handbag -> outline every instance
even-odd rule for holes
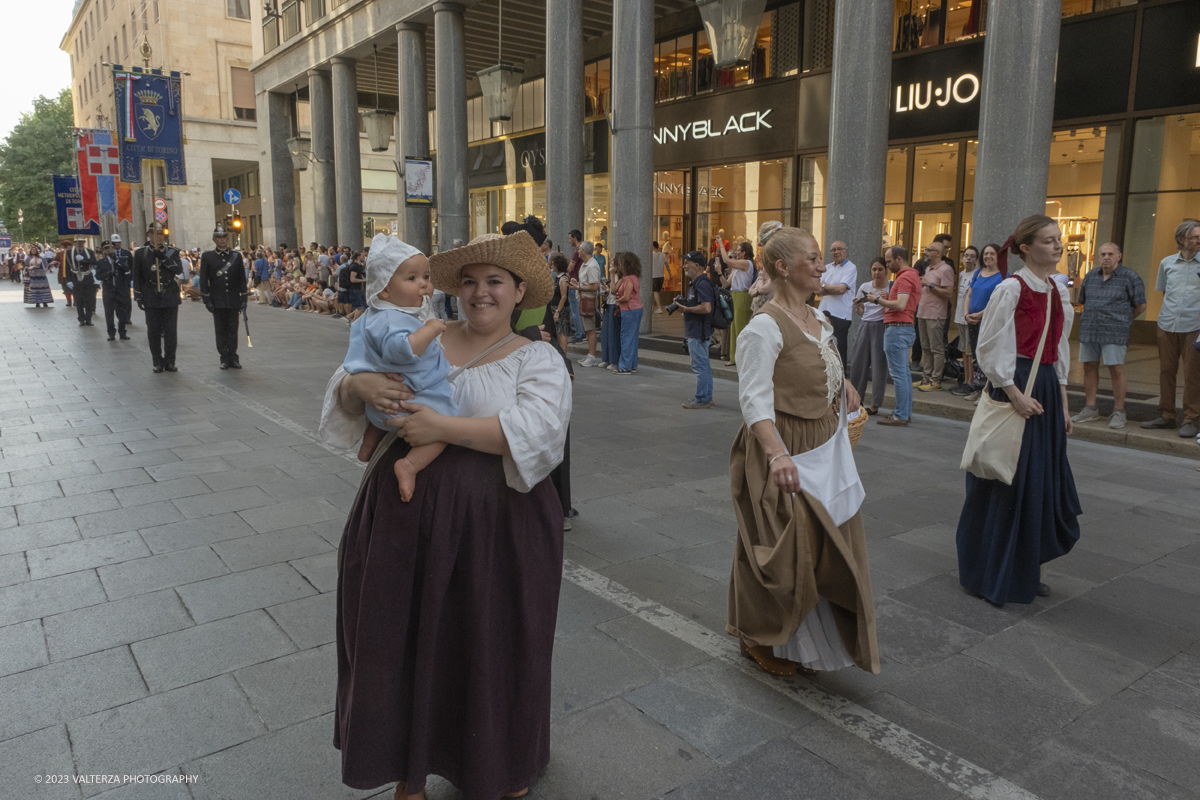
[[[857,470],[847,429],[848,420],[845,383],[843,380],[838,426],[833,436],[818,447],[790,457],[798,471],[800,488],[822,504],[834,523],[839,527],[856,514],[865,498],[865,492]]]
[[[1016,412],[1011,402],[998,401],[992,398],[988,390],[990,385],[990,378],[985,385],[974,414],[960,467],[981,479],[998,480],[1007,485],[1011,485],[1018,465],[1026,420]],[[1035,383],[1051,321],[1051,304],[1058,291],[1054,286],[1047,294],[1046,321],[1025,388],[1025,395],[1030,397]]]
[[[579,307],[581,317],[585,317],[592,316],[596,313],[597,307],[595,294],[586,295],[580,290],[579,299]]]

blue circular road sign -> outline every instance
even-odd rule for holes
[[[225,191],[223,197],[226,202],[231,205],[235,205],[239,203],[241,199],[241,195],[236,189],[230,188]]]

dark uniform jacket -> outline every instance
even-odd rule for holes
[[[67,265],[65,271],[68,275],[67,280],[73,282],[76,290],[90,288],[95,286],[93,272],[97,263],[95,252],[90,249],[85,248],[81,249],[71,249],[64,254],[64,260]],[[82,256],[82,259],[77,259],[77,256]]]
[[[156,250],[148,243],[135,252],[133,260],[133,277],[134,299],[144,308],[165,308],[181,305],[180,287],[176,279],[183,271],[178,249],[166,244]]]
[[[132,254],[129,250],[117,249],[109,256],[101,258],[96,265],[95,276],[102,284],[119,290],[123,289],[127,291],[130,285],[132,266]]]
[[[199,287],[206,308],[240,309],[246,304],[247,294],[247,277],[241,253],[233,250],[211,250],[203,253],[200,262]]]

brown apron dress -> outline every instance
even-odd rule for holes
[[[783,494],[770,479],[767,454],[747,425],[743,424],[734,442],[730,462],[731,489],[739,526],[730,584],[728,633],[744,638],[750,645],[782,646],[788,642],[822,597],[828,599],[843,645],[859,668],[877,674],[880,668],[864,528],[858,513],[838,528],[819,501],[805,492]],[[757,313],[772,316],[782,333],[783,346],[773,370],[776,427],[789,454],[800,454],[826,442],[837,430],[837,411],[827,400],[827,384],[821,351],[778,306],[768,303]]]

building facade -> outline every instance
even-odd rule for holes
[[[253,56],[250,0],[78,0],[60,48],[70,55],[75,123],[78,127],[115,128],[115,107],[110,65],[144,66],[143,47],[150,47],[149,67],[184,72],[182,83],[187,186],[166,185],[162,170],[147,163],[142,184],[134,187],[134,223],[126,228],[127,241],[142,241],[145,221],[152,220],[154,199],[165,199],[172,241],[183,248],[210,247],[213,224],[232,210],[221,199],[222,189],[234,186],[241,189],[242,200],[237,209],[244,221],[241,243],[248,246],[260,242],[262,197],[258,191],[258,148],[253,78],[249,70]]]
[[[652,238],[675,254],[710,247],[715,237],[753,239],[760,223],[773,218],[813,230],[819,240],[846,238],[860,267],[890,242],[917,250],[939,233],[950,233],[955,262],[964,246],[1003,241],[1019,217],[1046,210],[1064,229],[1062,272],[1078,278],[1092,265],[1099,246],[1111,239],[1123,245],[1126,262],[1152,286],[1158,261],[1174,249],[1173,230],[1182,218],[1200,214],[1200,3],[1172,0],[1015,0],[1003,9],[984,0],[863,0],[855,5],[814,0],[768,2],[747,65],[719,71],[695,3],[564,0],[562,5],[508,0],[501,20],[497,3],[328,2],[286,3],[293,20],[263,18],[262,56],[253,65],[260,102],[300,74],[334,69],[339,58],[357,70],[358,105],[368,109],[372,59],[378,53],[384,106],[399,110],[398,131],[412,122],[403,155],[434,154],[439,172],[437,210],[405,210],[398,227],[430,248],[498,229],[504,221],[532,213],[546,219],[554,242],[565,247],[565,231],[578,227],[589,239],[648,255]],[[503,57],[525,68],[511,120],[490,122],[474,73]],[[303,88],[292,103],[277,102],[281,128],[303,117]],[[1146,334],[1158,312],[1156,295],[1138,329]],[[653,35],[637,35],[638,13]],[[422,134],[429,150],[411,149]]]

